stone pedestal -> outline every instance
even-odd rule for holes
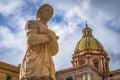
[[[26,80],[53,80],[51,78],[47,77],[41,78],[34,77],[25,79]]]

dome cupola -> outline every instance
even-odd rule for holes
[[[93,51],[105,51],[103,46],[97,39],[93,37],[92,33],[92,29],[88,27],[87,23],[86,26],[82,31],[83,35],[81,40],[77,43],[75,50],[77,52],[81,52],[86,50]]]
[[[101,72],[108,72],[109,70],[109,65],[108,67],[109,62],[109,58],[108,55],[105,50],[102,44],[95,38],[94,37],[92,34],[92,29],[88,27],[87,23],[86,22],[86,26],[82,31],[83,34],[82,39],[79,40],[75,48],[74,55],[73,53],[72,62],[71,60],[73,67],[79,67],[81,66],[88,65]]]

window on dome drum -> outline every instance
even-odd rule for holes
[[[89,36],[89,32],[88,30],[88,34]]]
[[[98,63],[99,62],[94,62],[94,67],[98,69],[99,68]]]
[[[85,35],[85,32],[84,33]]]
[[[70,78],[64,79],[67,80],[73,80],[73,77],[68,77]]]
[[[113,77],[112,73],[111,75],[110,73],[109,77]]]
[[[85,64],[86,61],[82,59],[79,60],[79,65],[81,65]]]
[[[12,77],[11,76],[7,76],[6,79],[7,80],[12,80]]]
[[[76,62],[76,67],[77,65],[77,60]]]

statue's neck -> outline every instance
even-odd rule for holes
[[[47,25],[47,20],[40,19],[39,21],[41,22],[45,25]]]

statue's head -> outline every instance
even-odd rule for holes
[[[52,6],[51,6],[48,4],[43,4],[38,10],[36,16],[37,20],[41,19],[41,18],[48,21],[52,16],[53,14],[53,10]]]

